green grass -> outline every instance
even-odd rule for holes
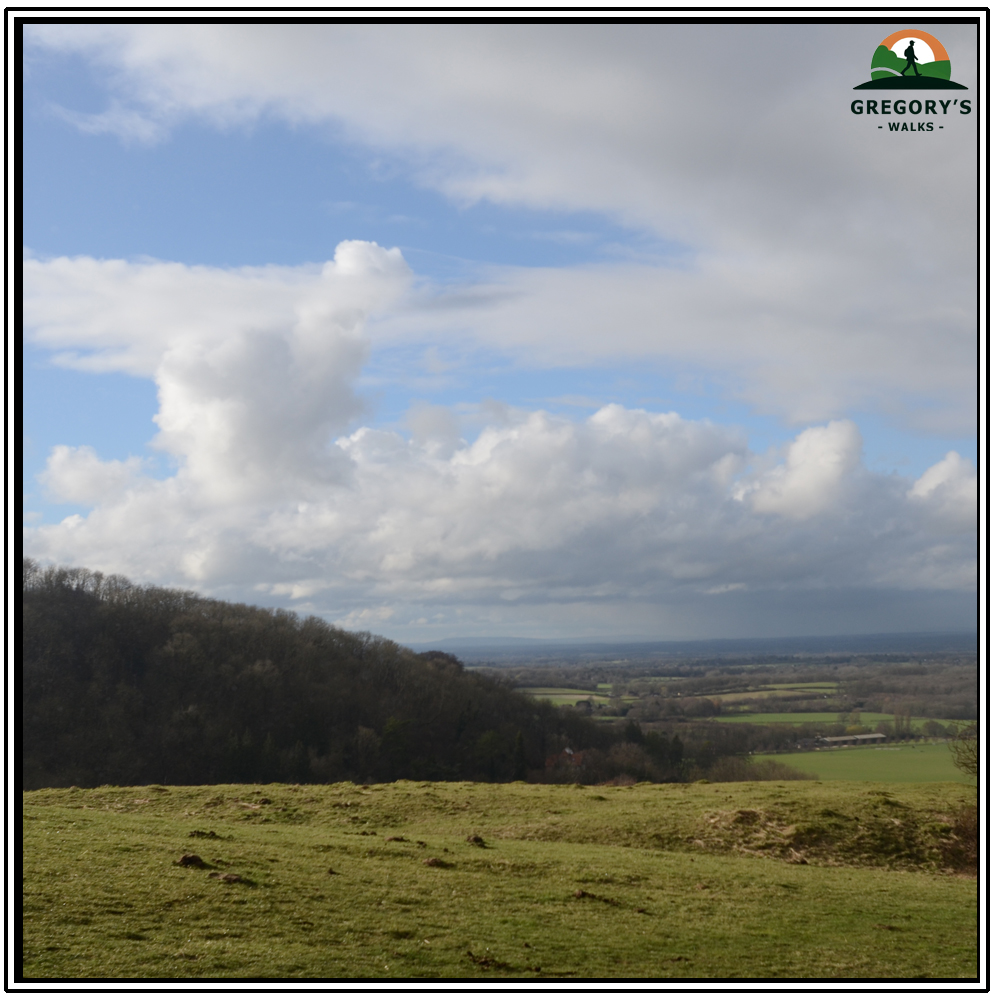
[[[796,695],[809,699],[815,699],[824,695],[836,693],[836,685],[817,682],[805,684],[772,684],[754,691],[730,692],[717,695],[711,694],[706,697],[723,701],[750,701],[774,697],[776,693],[785,696]]]
[[[943,743],[898,744],[776,755],[755,755],[754,760],[777,760],[811,774],[817,774],[821,780],[840,781],[925,782],[957,781],[975,785],[975,779],[962,773],[954,765],[948,745]]]
[[[586,700],[591,700],[595,706],[598,702],[598,696],[592,691],[567,688],[541,687],[534,687],[530,688],[518,688],[517,691],[539,700],[546,700],[556,705],[575,705],[577,701]]]
[[[544,697],[552,695],[560,695],[575,696],[581,698],[594,697],[594,692],[589,690],[553,687],[527,687],[525,688],[516,688],[519,692],[535,696]]]
[[[628,678],[627,683],[632,684],[648,683],[656,685],[672,681],[683,681],[689,679],[683,676],[656,675],[636,678]],[[609,691],[617,684],[622,684],[622,682],[605,682],[597,683],[596,686],[600,691]]]
[[[24,794],[24,974],[27,978],[336,979],[578,979],[772,979],[975,978],[977,897],[975,880],[941,873],[939,845],[948,840],[950,817],[975,796],[961,784],[897,786],[814,782],[605,787],[400,782],[379,786],[236,786],[38,791]],[[182,867],[175,863],[184,852],[198,853],[213,869]],[[245,881],[230,884],[209,876],[237,872]]]
[[[606,692],[596,692],[589,690],[566,688],[542,687],[525,687],[515,689],[520,693],[539,700],[546,700],[558,706],[575,706],[578,701],[587,700],[591,701],[593,707],[606,706],[611,696]],[[624,703],[630,703],[640,700],[637,696],[622,695],[619,700]]]
[[[714,700],[719,700],[725,702],[751,702],[774,697],[777,692],[783,695],[796,695],[813,700],[826,693],[826,690],[807,689],[796,686],[782,686],[779,691],[777,687],[766,688],[754,691],[744,692],[729,692],[721,694],[712,694],[704,696]]]

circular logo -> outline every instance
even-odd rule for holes
[[[878,45],[871,62],[871,76],[873,81],[894,78],[925,78],[947,81],[951,78],[951,64],[947,51],[937,38],[927,32],[915,28],[893,32]]]

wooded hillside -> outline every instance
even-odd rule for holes
[[[527,699],[496,679],[464,670],[460,661],[446,653],[417,654],[379,636],[343,631],[318,618],[209,599],[187,592],[134,584],[123,578],[77,569],[43,568],[25,559],[23,571],[23,787],[260,782],[390,781],[398,778],[509,781],[543,768],[546,756],[564,748],[606,747],[613,737],[576,713]]]

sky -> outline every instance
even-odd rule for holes
[[[33,558],[303,613],[413,644],[476,636],[552,639],[693,639],[974,629],[977,604],[977,28],[915,21],[880,24],[35,24],[24,27],[24,552]],[[894,116],[851,113],[878,42],[900,27],[929,30],[945,47],[970,107]],[[933,132],[889,132],[888,121],[937,123]]]

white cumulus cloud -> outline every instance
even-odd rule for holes
[[[978,477],[976,468],[972,462],[959,456],[957,452],[949,451],[943,460],[930,467],[914,484],[909,494],[915,503],[926,509],[929,515],[937,520],[942,529],[950,529],[959,532],[968,531],[975,522],[978,498]]]
[[[64,445],[58,445],[53,448],[41,477],[41,481],[49,497],[59,502],[95,505],[117,498],[138,478],[142,470],[142,460],[134,456],[124,461],[114,460],[102,461],[91,446],[72,447]]]
[[[341,243],[332,261],[311,267],[222,269],[155,262],[101,261],[85,258],[25,262],[25,320],[36,343],[60,349],[63,363],[99,370],[119,370],[155,378],[159,399],[157,447],[179,459],[182,478],[196,482],[206,496],[232,500],[295,495],[309,484],[334,481],[348,474],[343,455],[330,443],[364,408],[353,387],[369,349],[363,326],[368,316],[398,298],[409,286],[410,272],[400,252],[357,241]]]
[[[746,466],[756,460],[739,432],[673,415],[607,406],[580,423],[540,411],[513,415],[505,426],[492,426],[446,453],[398,433],[362,428],[335,443],[349,474],[339,481],[297,480],[297,491],[285,499],[234,500],[210,484],[181,474],[102,498],[90,515],[26,529],[26,549],[36,556],[91,565],[222,593],[265,594],[355,625],[400,627],[445,611],[452,629],[459,620],[481,632],[504,606],[506,623],[554,608],[626,608],[626,615],[684,604],[699,605],[702,619],[712,602],[733,597],[756,603],[763,621],[773,620],[766,607],[802,594],[883,588],[968,591],[975,586],[974,518],[961,538],[909,496],[913,483],[869,472],[857,463],[857,430],[837,425],[806,429],[766,485],[742,501],[733,496]],[[851,490],[837,490],[845,477],[855,479]]]
[[[847,477],[859,467],[863,440],[857,428],[850,420],[831,421],[827,426],[809,428],[801,432],[788,448],[785,461],[750,484],[740,486],[736,495],[746,500],[760,513],[777,513],[801,520],[840,506]]]
[[[178,465],[166,480],[144,476],[140,461],[103,461],[91,448],[56,447],[43,478],[51,496],[92,507],[89,513],[24,529],[28,554],[252,600],[277,599],[357,627],[514,628],[543,612],[576,630],[612,620],[649,632],[734,629],[768,630],[777,594],[787,604],[806,592],[857,593],[857,589],[969,593],[975,584],[975,468],[952,452],[915,481],[870,472],[863,464],[861,434],[843,418],[801,430],[779,458],[752,453],[741,430],[667,414],[605,404],[583,420],[484,404],[485,428],[465,438],[459,414],[443,407],[415,406],[406,417],[410,433],[356,425],[361,409],[355,390],[371,324],[410,292],[410,272],[400,253],[353,241],[339,246],[332,262],[301,268],[217,269],[151,262],[77,260],[29,261],[25,281],[28,334],[86,366],[148,374],[159,386],[158,444]],[[713,605],[739,601],[742,617],[712,624]]]

